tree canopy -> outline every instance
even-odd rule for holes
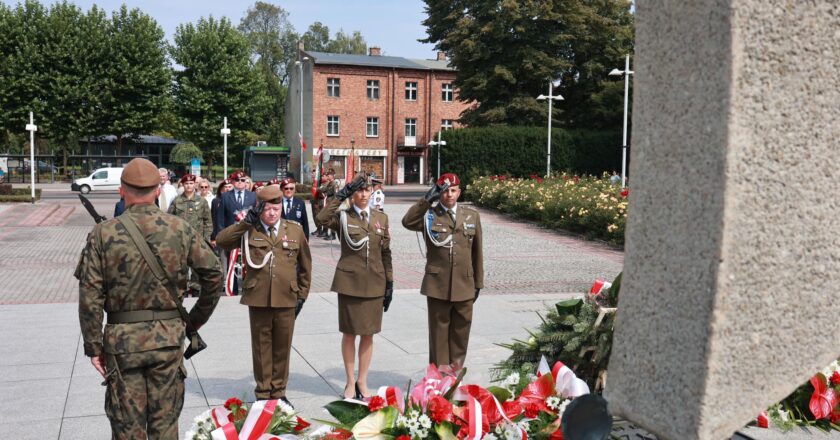
[[[535,99],[538,94],[547,94],[549,81],[559,78],[560,86],[554,90],[566,99],[556,106],[558,125],[573,127],[589,127],[610,126],[621,121],[622,113],[623,86],[607,76],[613,67],[623,67],[624,55],[633,51],[633,19],[630,0],[424,0],[428,17],[423,23],[427,29],[427,38],[420,41],[433,43],[437,49],[446,52],[457,71],[456,85],[461,100],[477,103],[462,115],[463,122],[472,125],[485,125],[501,123],[516,125],[545,124],[546,104]]]
[[[192,158],[197,158],[202,161],[203,157],[202,151],[198,147],[191,143],[180,143],[175,146],[170,153],[170,161],[174,163],[183,164],[187,164],[191,163]]]

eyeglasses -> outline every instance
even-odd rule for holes
[[[211,187],[207,186],[200,186],[201,189],[208,189]]]
[[[293,186],[289,187],[284,187],[283,190],[295,190],[295,187]]]
[[[245,178],[241,178],[236,180],[239,182],[247,182],[247,179]]]

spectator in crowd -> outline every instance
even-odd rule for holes
[[[157,199],[159,208],[166,213],[170,205],[178,195],[177,191],[174,186],[170,183],[170,172],[165,168],[159,168],[160,184],[160,194]]]

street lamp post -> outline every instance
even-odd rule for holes
[[[446,141],[441,141],[441,134],[442,130],[439,130],[437,138],[439,139],[436,141],[432,141],[427,144],[430,146],[438,146],[437,153],[437,179],[441,178],[440,177],[440,161],[441,147],[446,145]]]
[[[300,153],[300,181],[304,183],[303,168],[304,158],[303,143],[304,145],[303,134],[303,62],[307,61],[310,58],[305,56],[301,59],[304,61],[295,61],[295,65],[299,67],[299,105],[299,123]]]
[[[355,154],[355,138],[351,136],[351,155],[352,159],[351,160],[352,166],[350,179],[351,179],[356,176],[355,175],[356,169],[358,164],[357,163],[357,158]]]
[[[30,173],[31,199],[31,203],[34,204],[36,199],[35,194],[35,167],[38,165],[35,161],[34,151],[35,147],[34,140],[34,134],[37,130],[37,127],[34,123],[34,117],[33,112],[30,112],[30,122],[25,127],[26,130],[30,132]]]
[[[609,73],[610,76],[624,76],[625,83],[624,100],[623,131],[622,156],[622,167],[621,182],[622,188],[626,188],[626,167],[627,145],[627,128],[628,106],[629,82],[629,78],[634,72],[630,70],[629,54],[627,54],[625,61],[625,68],[623,71],[616,68]]]
[[[227,154],[227,138],[229,134],[230,136],[231,130],[227,126],[227,117],[224,117],[223,124],[223,128],[219,131],[223,136],[224,141],[223,142],[223,179],[226,179],[228,177]]]
[[[547,152],[547,170],[546,177],[551,178],[551,140],[552,118],[552,105],[555,100],[559,101],[564,99],[560,94],[553,95],[553,87],[559,86],[561,81],[560,79],[555,79],[549,83],[549,91],[548,96],[540,94],[537,98],[537,100],[548,100],[548,129]]]

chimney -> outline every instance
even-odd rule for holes
[[[444,61],[446,60],[446,56],[445,52],[441,51],[438,51],[437,54],[437,61]]]
[[[379,47],[373,46],[369,48],[369,56],[381,56],[381,48]]]

